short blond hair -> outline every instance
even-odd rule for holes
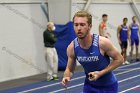
[[[88,24],[91,25],[92,23],[92,16],[89,12],[82,10],[83,11],[79,11],[76,13],[75,14],[73,18],[73,22],[74,22],[74,18],[77,17],[86,17],[88,20]]]
[[[54,25],[54,23],[52,22],[48,22],[47,25]]]

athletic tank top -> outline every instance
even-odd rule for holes
[[[128,37],[128,27],[126,26],[121,25],[120,36],[120,40],[123,41],[127,41]]]
[[[139,28],[138,24],[132,24],[131,27],[131,39],[138,39],[138,34]]]
[[[99,43],[99,36],[95,34],[94,33],[93,38],[92,44],[89,49],[85,49],[81,48],[78,42],[78,38],[75,38],[74,41],[74,49],[75,57],[79,63],[83,66],[86,76],[85,82],[87,82],[91,84],[91,85],[98,86],[104,86],[109,85],[117,81],[113,73],[114,72],[110,72],[99,78],[98,80],[94,81],[89,81],[88,78],[88,74],[89,72],[100,71],[106,68],[110,63],[110,59],[107,55],[103,56],[100,52]]]
[[[105,37],[109,37],[107,38],[111,37],[106,33],[108,33],[107,28],[107,27],[106,23],[102,22],[101,23],[101,27],[103,30],[103,36]]]

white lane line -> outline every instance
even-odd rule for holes
[[[39,87],[27,90],[19,92],[17,93],[25,93],[37,90],[44,88],[45,88],[56,85],[60,84],[62,82],[58,82],[53,84],[52,84]],[[140,69],[140,68],[136,68],[126,71],[115,74],[116,76],[119,75],[126,73],[128,73],[132,71]],[[83,78],[85,78],[85,76],[80,76],[82,77],[79,77],[71,79],[71,81],[77,80]]]
[[[132,77],[126,78],[122,80],[118,81],[118,83],[119,83],[132,79],[140,76],[140,74]]]
[[[118,83],[119,83],[132,79],[140,76],[140,74],[132,77],[131,77],[118,81]],[[80,83],[80,84],[69,87],[66,88],[69,89],[77,87],[84,85],[84,83]],[[52,92],[48,92],[51,93],[56,93],[64,90],[66,89],[58,89],[60,90],[56,90]]]
[[[131,66],[135,65],[140,64],[140,62],[135,62],[137,63],[128,64],[130,65],[124,65],[123,67],[123,65],[117,68],[116,70],[122,68]]]
[[[48,85],[43,86],[31,89],[19,92],[17,93],[24,93],[33,91],[44,88],[56,85],[60,84],[62,82],[58,82],[56,83],[55,83]],[[71,81],[73,81],[83,78],[85,78],[85,76],[80,76],[82,77],[79,77],[71,79]]]
[[[123,69],[124,68],[117,69],[113,71],[126,71],[126,70],[131,70],[135,68],[127,68],[127,69]],[[140,67],[137,67],[138,70]],[[136,69],[136,68],[135,69]]]
[[[84,85],[84,83],[81,83],[70,87],[67,87],[67,89],[70,89]],[[48,93],[57,93],[57,92],[64,91],[65,89],[64,88],[63,89],[59,89],[60,90],[53,91]],[[66,91],[67,91],[67,90]]]
[[[136,88],[140,87],[140,85],[138,85],[127,89],[120,92],[118,93],[124,93]]]
[[[140,69],[140,68],[133,68],[135,69],[131,69],[127,71],[122,72],[115,74],[116,76],[119,75],[126,73],[132,72],[132,71]]]

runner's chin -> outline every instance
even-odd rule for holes
[[[79,39],[83,39],[84,38],[83,34],[77,34],[77,36]]]

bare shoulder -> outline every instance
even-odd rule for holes
[[[67,55],[70,56],[74,56],[74,45],[73,41],[68,45],[67,50]]]
[[[111,43],[111,41],[107,38],[100,36],[99,37],[99,44],[101,44],[106,45]]]
[[[74,49],[74,45],[73,41],[68,45],[67,50],[73,50]]]
[[[117,27],[120,29],[123,27],[120,25]]]
[[[110,49],[113,45],[111,41],[107,38],[100,36],[99,37],[99,45],[101,49],[106,50]]]
[[[121,56],[121,55],[119,51],[118,50],[109,39],[102,37],[100,37],[99,40],[99,42],[101,53],[105,53],[109,56],[114,59],[122,57]]]
[[[102,27],[102,23],[99,23],[99,27]]]

